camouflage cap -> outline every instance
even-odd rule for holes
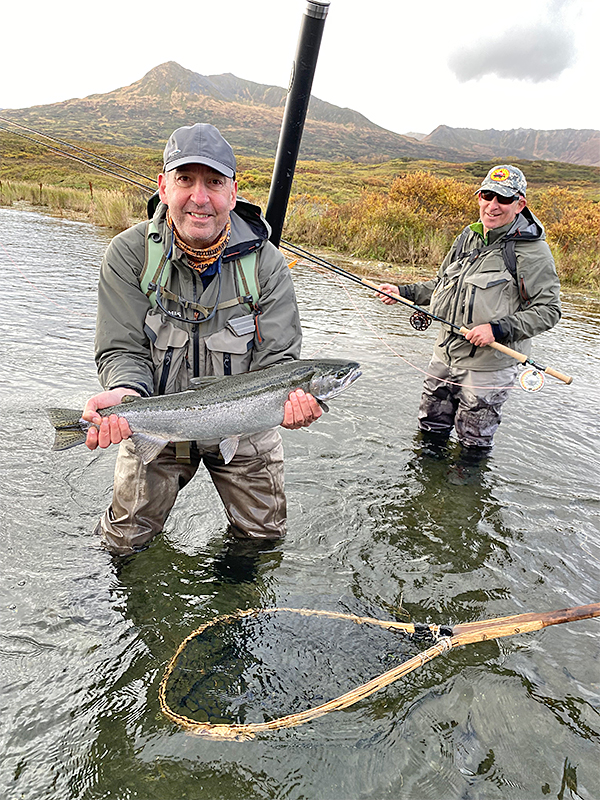
[[[507,197],[517,195],[526,196],[527,183],[524,175],[522,171],[516,167],[511,165],[498,165],[490,170],[476,193],[478,193],[483,190],[488,190]]]

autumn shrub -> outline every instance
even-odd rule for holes
[[[290,197],[283,236],[305,246],[331,250],[365,259],[391,263],[386,279],[405,274],[433,275],[457,234],[468,224],[479,218],[475,193],[476,184],[439,176],[425,170],[415,170],[389,179],[368,173],[345,181],[332,182],[332,165],[319,174],[318,165],[311,163],[301,174],[310,181],[299,182],[300,191]],[[600,292],[600,204],[579,190],[556,186],[528,190],[528,205],[544,225],[563,286]],[[146,218],[146,197],[136,192],[82,189],[3,179],[0,183],[0,204],[9,206],[19,200],[45,208],[51,213],[71,213],[117,231]],[[266,208],[270,178],[263,167],[250,164],[239,180],[246,199]],[[337,170],[344,174],[345,164]]]
[[[420,265],[439,265],[454,237],[474,216],[477,208],[472,186],[447,178],[439,178],[427,172],[416,172],[395,179],[387,192],[366,190],[356,199],[339,205],[323,202],[316,208],[322,212],[312,216],[310,227],[306,225],[306,217],[289,215],[285,230],[288,236],[306,237],[310,229],[310,243],[368,259],[386,260],[413,267]]]
[[[589,200],[566,188],[552,187],[539,195],[536,207],[536,213],[545,225],[548,242],[553,252],[562,283],[584,289],[600,290],[600,204]]]
[[[456,236],[465,226],[478,218],[478,207],[473,185],[450,178],[438,177],[426,171],[417,171],[393,179],[388,192],[368,190],[352,201],[336,205],[325,197],[314,198],[304,195],[291,202],[284,235],[310,246],[324,247],[360,258],[394,262],[398,274],[418,268],[433,275]],[[600,290],[600,204],[562,186],[529,192],[529,201],[534,214],[543,222],[563,285],[573,288]]]

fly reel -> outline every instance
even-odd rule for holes
[[[532,392],[540,391],[544,385],[544,374],[540,370],[533,368],[523,370],[519,377],[519,382],[521,386],[525,391]]]
[[[422,331],[426,330],[431,324],[432,319],[429,315],[422,311],[418,310],[411,315],[409,320],[411,325],[415,330]]]

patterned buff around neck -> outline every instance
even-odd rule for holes
[[[201,273],[217,261],[227,246],[230,236],[231,231],[230,220],[228,220],[226,225],[216,242],[208,248],[200,249],[194,249],[182,241],[172,221],[169,209],[167,209],[166,221],[168,226],[174,233],[174,239],[176,246],[187,255],[189,266]]]

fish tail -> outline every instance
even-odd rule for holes
[[[55,451],[67,449],[84,443],[87,435],[86,430],[81,423],[82,411],[62,408],[46,409],[51,423],[55,429],[55,440],[52,449]]]

